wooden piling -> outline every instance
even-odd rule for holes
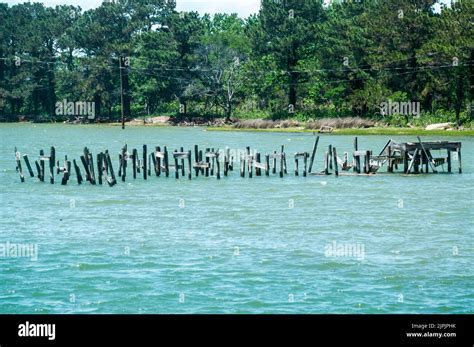
[[[409,163],[409,156],[407,151],[403,151],[402,154],[403,158],[403,162],[404,172],[406,174],[408,173]]]
[[[44,176],[45,168],[45,164],[43,159],[44,155],[44,150],[40,150],[40,181],[43,182],[44,182]]]
[[[54,169],[56,161],[55,160],[55,148],[53,145],[50,149],[49,163],[50,177],[50,183],[53,184],[54,184]]]
[[[65,163],[63,177],[61,183],[61,185],[67,185],[68,180],[69,180],[71,169],[71,162],[67,160],[67,155],[65,158]]]
[[[166,177],[169,177],[169,159],[167,147],[165,145],[164,150],[164,159],[165,173]]]
[[[335,147],[332,147],[334,166],[335,176],[337,177],[339,175],[338,168],[337,154],[336,149]]]
[[[230,155],[230,151],[229,147],[226,147],[225,151],[224,162],[224,176],[227,177],[228,175],[229,167]]]
[[[79,166],[77,164],[75,159],[74,158],[73,163],[77,179],[79,185],[82,184],[83,180]]]
[[[243,179],[245,176],[245,159],[243,158],[241,158],[240,164],[241,162],[240,169],[240,174]]]
[[[108,180],[109,186],[112,186],[116,184],[117,183],[113,167],[112,162],[107,149],[105,152],[105,157],[107,165],[108,175],[110,176],[110,180]]]
[[[317,136],[314,144],[311,156],[308,172],[311,173],[312,171],[314,161],[316,153],[319,140],[319,136]]]
[[[203,151],[201,150],[199,150],[199,158],[198,162],[202,163],[203,161]],[[205,174],[203,173],[205,172],[203,167],[202,167],[200,168],[199,169],[201,174]]]
[[[86,180],[90,182],[91,182],[91,178],[89,170],[89,165],[88,167],[87,162],[83,154],[82,156],[80,156],[81,161],[83,165],[86,175]]]
[[[27,154],[25,154],[24,153],[23,158],[27,167],[28,171],[30,175],[30,177],[34,177],[34,173],[29,161]]]
[[[162,158],[158,156],[156,156],[156,158],[157,164],[156,162],[157,168],[157,176],[159,177],[161,174],[162,162]],[[161,149],[160,146],[157,146],[156,148],[156,152],[159,153],[161,153]]]
[[[369,174],[370,172],[370,159],[371,155],[370,151],[367,150],[365,156],[364,173]]]
[[[281,150],[283,157],[284,170],[284,174],[285,174],[289,173],[287,171],[287,167],[286,156],[284,152],[284,145],[282,145]]]
[[[194,155],[195,161],[197,164],[200,160],[199,159],[199,152],[198,145],[195,145],[194,148]],[[199,175],[200,168],[199,167],[195,167],[195,174],[197,178]]]
[[[101,152],[97,154],[97,162],[98,178],[98,182],[101,186],[103,183],[102,179],[103,173],[103,153]]]
[[[295,160],[295,176],[298,176],[299,174],[298,170],[299,170],[298,166],[299,160],[298,162],[298,158],[295,154],[294,162]]]
[[[462,174],[462,170],[461,153],[461,147],[459,147],[461,146],[457,147],[456,151],[457,151],[458,158],[458,162],[459,174]]]
[[[277,160],[277,153],[275,149],[273,152],[273,162],[272,173],[275,174],[276,174]]]
[[[121,174],[122,181],[125,182],[126,178],[127,159],[126,157],[127,155],[127,145],[126,145],[122,148],[121,152],[120,161],[121,164],[120,165],[119,175]]]
[[[188,179],[191,180],[192,178],[192,158],[191,153],[192,153],[190,149],[188,152],[188,158],[187,156],[188,162]]]
[[[412,167],[413,167],[415,162],[417,159],[417,158],[419,151],[420,150],[416,149],[415,150],[413,154],[413,156],[408,166],[406,174],[410,174],[411,172]]]
[[[16,167],[17,172],[18,172],[20,177],[20,181],[23,183],[25,180],[21,163],[21,156],[19,152],[18,153],[16,146],[15,149]]]
[[[257,152],[256,155],[256,163],[259,164],[261,163],[261,154]],[[256,169],[256,176],[261,176],[261,171],[260,167],[257,166]]]
[[[217,174],[217,179],[220,179],[221,178],[220,171],[220,163],[219,156],[219,152],[217,149],[216,153],[215,162],[216,160]]]
[[[388,166],[387,171],[390,173],[394,172],[393,171],[393,159],[391,158],[392,156],[392,148],[389,144],[387,151],[388,151],[387,155],[388,159]]]
[[[208,177],[209,175],[210,167],[209,169],[210,165],[210,159],[207,154],[210,152],[210,148],[206,148],[205,153],[206,153],[205,158],[205,162],[207,165],[205,169],[205,177]]]
[[[172,155],[174,156],[175,170],[175,178],[178,179],[179,179],[179,170],[178,157],[176,155]],[[175,150],[174,153],[177,153],[177,150]]]
[[[150,163],[150,167],[153,166],[154,170],[156,176],[158,176],[158,174],[157,159],[155,153],[150,153],[150,157],[151,159]]]
[[[355,166],[354,166],[357,173],[361,174],[361,167],[360,156],[356,155],[358,156],[354,156]],[[358,150],[358,139],[356,136],[354,139],[354,151],[357,152]]]
[[[147,158],[148,160],[147,149],[147,144],[143,145],[143,179],[146,180],[147,180],[147,175],[148,173],[147,168],[148,170],[148,165]]]
[[[304,162],[303,171],[303,177],[306,177],[307,175],[307,163],[309,155],[310,154],[306,152],[304,153],[303,164]]]
[[[329,175],[329,158],[327,150],[324,155],[324,162],[325,166],[324,169],[324,173],[325,175]]]
[[[137,149],[133,149],[132,154],[132,174],[134,179],[136,179],[137,173],[137,167],[138,153]]]
[[[333,153],[332,149],[332,145],[330,145],[328,146],[329,164],[329,169],[332,170],[333,168],[333,162],[332,157],[333,157],[332,153]]]
[[[185,164],[184,157],[182,157],[181,160],[181,174],[184,178],[185,174]],[[182,147],[180,147],[180,152],[183,153],[184,153],[184,148]]]
[[[280,156],[280,178],[283,178],[284,174],[284,157],[285,155],[283,151]]]
[[[35,163],[35,164],[37,172],[37,177],[41,182],[41,169],[39,164],[36,160]]]
[[[266,154],[265,157],[266,164],[265,175],[268,176],[269,176],[270,170],[270,155]]]

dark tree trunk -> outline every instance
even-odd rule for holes
[[[101,116],[101,97],[99,93],[96,93],[94,96],[95,114],[96,118],[100,118]]]

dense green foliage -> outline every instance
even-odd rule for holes
[[[207,116],[253,118],[293,118],[301,120],[314,118],[354,116],[383,119],[392,124],[416,123],[420,114],[383,114],[380,104],[384,102],[402,102],[419,103],[422,116],[434,121],[455,121],[466,124],[472,123],[471,101],[473,97],[474,35],[472,22],[474,2],[461,0],[435,11],[440,0],[384,0],[334,1],[326,7],[321,0],[262,0],[260,14],[244,19],[231,15],[201,16],[193,12],[181,13],[176,11],[174,1],[166,0],[106,1],[98,8],[83,12],[80,8],[66,5],[49,8],[37,3],[27,3],[11,6],[0,4],[0,119],[16,120],[21,116],[38,121],[72,119],[73,115],[57,115],[56,102],[65,100],[73,102],[95,102],[95,120],[118,120],[121,113],[121,84],[123,89],[123,110],[127,118],[156,115]]]

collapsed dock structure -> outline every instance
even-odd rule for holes
[[[359,148],[359,140],[356,136],[353,143],[354,149],[352,153],[345,152],[339,157],[336,147],[330,145],[323,152],[323,168],[318,171],[314,167],[320,137],[316,136],[312,151],[293,153],[294,176],[334,175],[339,176],[368,176],[380,173],[382,168],[386,167],[386,173],[400,173],[406,175],[436,173],[453,173],[453,160],[457,161],[458,172],[462,174],[461,155],[461,142],[438,141],[434,142],[423,142],[418,136],[417,141],[399,143],[390,139],[377,155],[372,150]],[[127,178],[127,168],[131,165],[131,177],[136,180],[140,173],[145,181],[152,177],[169,177],[172,172],[175,178],[185,177],[191,179],[200,176],[221,178],[227,176],[238,167],[241,177],[266,176],[276,175],[282,178],[289,175],[287,156],[284,146],[270,153],[263,154],[248,147],[239,154],[232,153],[228,147],[222,150],[207,147],[204,151],[196,144],[193,149],[186,150],[182,147],[169,153],[167,146],[157,146],[149,153],[147,145],[143,145],[141,155],[136,148],[129,152],[127,144],[118,152],[118,169],[117,174],[121,181],[125,182]],[[55,184],[55,175],[62,175],[61,184],[66,186],[74,172],[78,185],[86,181],[93,185],[101,185],[106,182],[110,187],[116,185],[118,181],[115,175],[112,157],[108,150],[98,153],[95,158],[87,147],[85,147],[79,161],[69,160],[67,154],[62,164],[56,158],[56,148],[51,146],[49,155],[45,155],[45,151],[40,149],[38,159],[34,161],[35,173],[27,154],[22,154],[15,148],[16,169],[22,182],[26,182],[22,162],[22,158],[30,177],[35,177],[41,182],[45,181],[47,163],[50,183]],[[434,150],[440,153],[436,158],[433,154]],[[82,164],[82,170],[78,162]]]

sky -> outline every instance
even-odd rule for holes
[[[243,19],[254,13],[258,13],[260,6],[260,0],[177,0],[177,11],[196,11],[201,14],[208,13],[212,14],[217,13],[238,13]],[[79,6],[84,10],[87,10],[99,6],[102,2],[102,0],[36,0],[36,2],[42,2],[48,6],[55,6],[61,4],[67,4]],[[0,0],[0,2],[5,2],[11,5],[26,2],[25,0]],[[451,0],[443,0],[444,3],[449,3]]]
[[[201,14],[208,13],[212,14],[217,13],[237,13],[242,17],[247,17],[250,15],[258,12],[260,7],[260,0],[176,0],[178,11],[196,11]],[[37,0],[36,2],[42,2],[48,6],[54,6],[62,4],[67,4],[79,6],[84,10],[96,7],[102,3],[102,0]],[[28,2],[23,0],[0,0],[0,2],[5,2],[11,5],[19,3]]]

